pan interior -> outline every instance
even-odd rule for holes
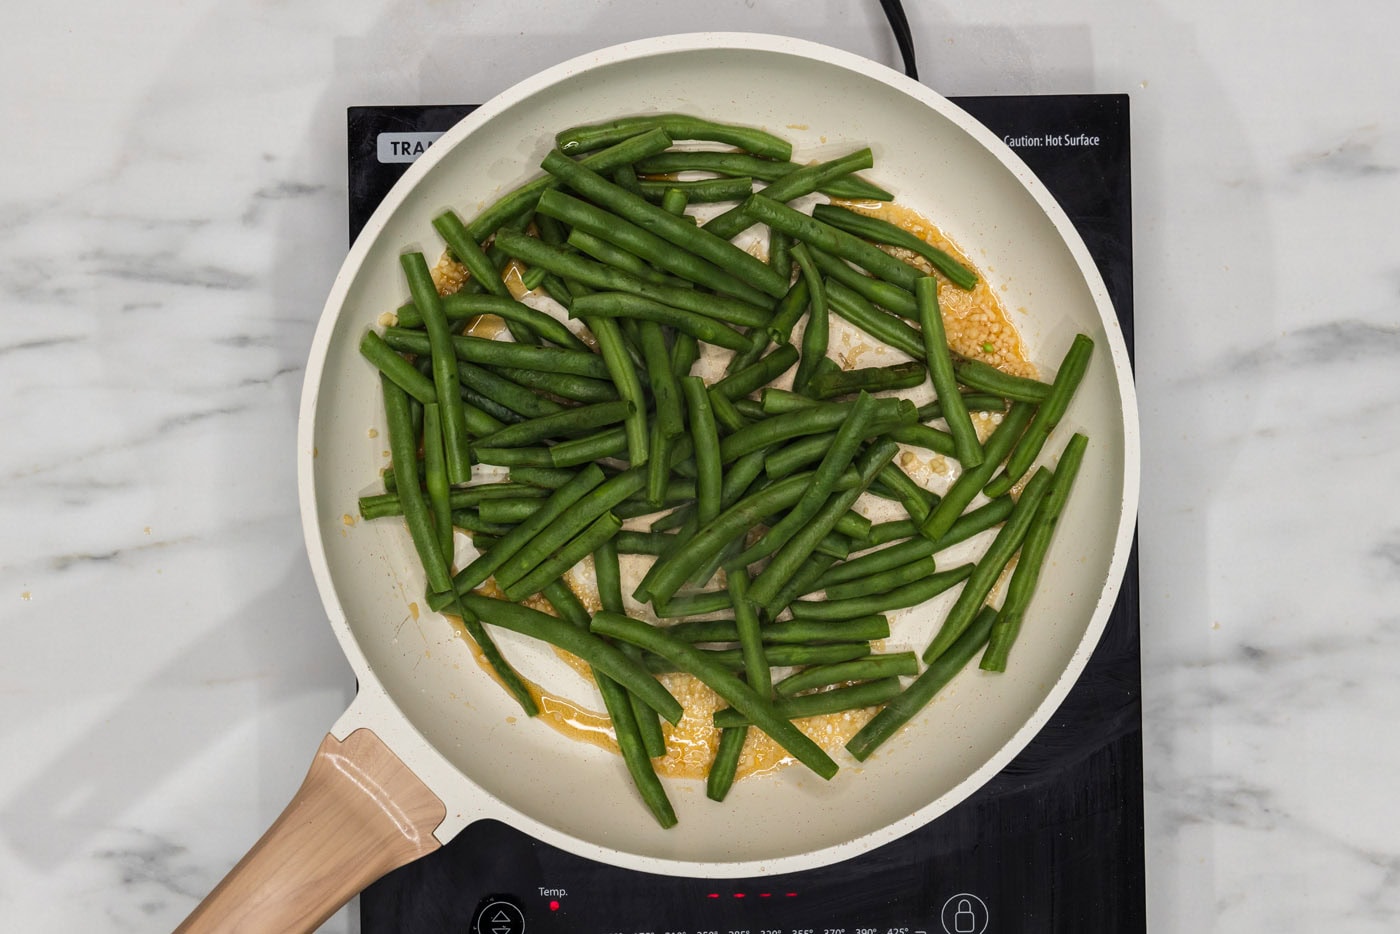
[[[750,873],[839,858],[901,834],[955,804],[998,770],[1051,714],[1096,642],[1115,594],[1136,505],[1136,422],[1122,345],[1102,288],[1081,246],[1025,168],[956,109],[878,66],[787,40],[724,37],[625,47],[545,73],[504,96],[444,137],[394,192],[370,224],[336,284],[313,361],[312,444],[307,448],[309,545],[333,623],[362,684],[373,684],[456,773],[438,791],[453,812],[501,816],[550,842],[610,860],[668,872]],[[767,128],[794,141],[796,161],[822,160],[867,144],[875,150],[876,169],[866,174],[954,237],[998,286],[1039,368],[1051,373],[1077,331],[1096,339],[1096,360],[1046,456],[1051,462],[1070,431],[1084,431],[1092,439],[1084,468],[1060,528],[1027,626],[1004,676],[967,670],[909,727],[862,765],[838,751],[842,772],[828,783],[796,766],[740,782],[722,805],[707,800],[701,782],[670,783],[681,825],[663,832],[635,797],[619,757],[530,722],[482,670],[448,621],[425,608],[423,579],[405,529],[395,521],[350,522],[358,495],[377,491],[388,448],[376,373],[356,352],[361,335],[407,296],[396,256],[413,248],[434,259],[443,248],[429,221],[447,207],[469,216],[536,172],[556,130],[573,124],[668,110]],[[502,633],[503,650],[525,671],[570,679],[561,694],[586,700],[596,695],[547,650]],[[922,650],[947,602],[891,616],[897,635],[886,648]]]

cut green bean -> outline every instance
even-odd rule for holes
[[[636,170],[643,175],[666,175],[687,171],[709,172],[732,177],[748,177],[770,183],[802,168],[798,163],[759,158],[746,153],[679,150],[664,152],[641,159],[636,164]],[[819,190],[830,197],[858,200],[891,201],[894,197],[891,193],[857,176],[852,175],[824,183]]]
[[[569,280],[575,280],[595,290],[624,292],[731,323],[746,326],[765,325],[770,317],[767,309],[740,299],[700,291],[695,289],[654,283],[617,268],[599,263],[525,235],[501,233],[496,241],[510,255],[530,265],[538,265]],[[574,305],[582,296],[577,288],[572,287]]]
[[[1004,412],[1007,407],[1007,399],[990,393],[970,392],[960,392],[963,408],[968,412]],[[926,422],[943,417],[943,404],[936,399],[919,407],[919,422]]]
[[[1050,385],[1034,379],[1012,375],[981,361],[973,360],[961,360],[955,366],[955,374],[959,382],[973,389],[993,394],[1007,399],[1038,404],[1044,401],[1051,389]]]
[[[890,365],[846,370],[839,369],[827,370],[817,374],[806,390],[812,398],[824,401],[861,392],[886,392],[917,387],[924,382],[927,372],[922,362],[913,361]]]
[[[943,415],[954,441],[955,456],[964,469],[977,466],[983,460],[983,450],[958,388],[947,343],[942,315],[937,296],[938,281],[931,277],[923,277],[915,282],[915,294],[926,354],[926,360],[934,390],[943,407]]]
[[[888,702],[885,707],[846,743],[846,748],[858,761],[864,761],[882,744],[890,738],[924,708],[943,687],[962,671],[987,642],[996,610],[985,608],[946,652],[936,659],[900,694]]]
[[[804,166],[770,183],[763,189],[762,198],[775,204],[782,204],[816,191],[828,182],[873,166],[873,152],[867,147],[826,162]],[[717,236],[730,239],[757,222],[748,209],[749,201],[743,203],[706,222],[704,228]],[[793,230],[771,225],[797,240],[807,240]]]
[[[966,582],[936,635],[922,655],[926,663],[942,655],[971,623],[983,605],[1002,572],[1020,547],[1031,524],[1039,504],[1051,484],[1052,474],[1042,467],[1023,490],[1012,512]]]
[[[538,395],[525,387],[482,366],[459,360],[457,364],[459,381],[464,386],[476,391],[481,396],[528,419],[566,411],[563,405]]]
[[[1061,363],[1048,395],[1038,408],[1022,436],[1008,458],[1003,472],[989,483],[984,491],[987,496],[1003,495],[1025,474],[1041,451],[1050,433],[1058,424],[1083,378],[1093,350],[1093,341],[1085,335],[1079,334],[1075,338]]]
[[[453,584],[447,560],[437,540],[429,507],[417,482],[402,484],[398,490],[404,516],[409,532],[426,574],[429,589],[435,591],[449,590]],[[399,475],[412,476],[417,470],[417,436],[412,427],[408,395],[386,375],[381,376],[392,464]]]
[[[559,373],[524,369],[511,366],[497,365],[492,367],[494,371],[518,384],[560,398],[585,403],[616,401],[619,397],[615,388],[610,381],[567,373]]]
[[[592,553],[604,542],[610,539],[621,529],[622,521],[609,511],[533,569],[515,581],[502,587],[507,600],[520,601],[540,591],[550,581],[561,576]]]
[[[898,317],[877,308],[864,298],[838,281],[828,279],[826,283],[829,303],[831,310],[860,330],[917,360],[924,360],[925,352],[921,334]]]
[[[688,376],[681,379],[681,387],[685,398],[695,452],[698,475],[697,492],[698,517],[701,524],[708,524],[719,514],[721,507],[722,473],[718,433],[705,384],[699,377]]]
[[[679,247],[707,260],[775,299],[786,293],[789,283],[760,260],[725,239],[666,212],[637,195],[629,193],[556,150],[546,156],[540,167],[586,198]]]
[[[456,510],[474,507],[485,501],[493,499],[513,499],[531,497],[542,498],[548,494],[547,490],[518,483],[492,483],[449,489],[449,505],[452,510]],[[402,515],[402,505],[398,492],[360,497],[358,504],[358,510],[361,518],[369,520]]]
[[[791,145],[787,140],[756,128],[718,122],[685,114],[668,113],[623,118],[598,124],[580,125],[559,131],[555,137],[556,146],[564,153],[575,155],[620,142],[650,130],[662,130],[673,140],[695,140],[727,143],[757,156],[785,160],[791,157]]]
[[[640,180],[640,194],[648,200],[665,205],[665,196],[669,191],[679,192],[682,197],[682,209],[687,203],[698,204],[741,200],[752,193],[753,178],[744,177],[728,177],[717,179],[672,180],[658,181]]]
[[[383,374],[392,380],[413,398],[423,404],[436,403],[437,395],[433,380],[419,371],[415,366],[395,351],[374,331],[366,331],[359,346],[361,354]]]
[[[826,277],[839,283],[874,304],[911,320],[917,317],[916,303],[912,292],[879,278],[866,274],[850,265],[847,261],[817,249],[810,249],[812,255],[818,267]]]
[[[706,794],[712,801],[723,801],[732,786],[745,742],[750,728],[746,725],[721,731],[716,753],[707,775]]]
[[[853,618],[916,606],[966,580],[973,573],[974,565],[964,564],[881,594],[836,601],[798,601],[788,607],[795,618],[836,620]]]
[[[1010,451],[1031,418],[1034,407],[1028,403],[1014,402],[983,448],[984,458],[981,464],[963,471],[948,490],[920,529],[921,534],[935,541],[943,537],[980,492],[993,472]]]
[[[633,403],[625,401],[614,401],[568,409],[508,426],[476,440],[479,445],[494,447],[510,447],[527,445],[568,434],[572,434],[622,422],[631,412]]]
[[[1056,526],[1080,467],[1087,442],[1086,436],[1076,433],[1071,437],[1060,457],[1049,489],[1040,504],[1023,541],[1018,559],[992,630],[988,647],[980,663],[982,670],[1005,671],[1010,649],[1019,633],[1026,609],[1035,590],[1043,562]]]
[[[764,650],[764,638],[756,606],[749,599],[748,592],[751,580],[742,568],[727,576],[727,587],[734,611],[734,619],[740,650],[744,660],[744,669],[747,683],[757,694],[766,699],[771,698],[772,692],[771,672]]]
[[[450,501],[450,486],[447,479],[439,406],[435,403],[426,403],[424,407],[424,416],[422,440],[424,471],[424,484],[440,551],[449,562],[453,553],[453,538],[452,509]]]
[[[793,390],[798,393],[806,393],[813,378],[819,370],[819,362],[827,360],[830,324],[828,303],[822,278],[805,243],[798,242],[792,249],[792,256],[797,261],[802,279],[806,282],[809,296],[809,313],[801,341],[801,357],[793,382]]]
[[[455,212],[447,211],[434,218],[432,222],[434,227],[460,263],[466,267],[472,279],[490,294],[509,300],[511,295],[501,276],[500,270],[491,260],[476,239],[471,235]]]
[[[924,274],[919,269],[902,261],[868,242],[761,194],[754,194],[744,201],[742,207],[744,214],[754,222],[760,222],[781,230],[798,240],[850,261],[885,280],[911,291],[915,280]]]
[[[554,347],[533,346],[466,336],[451,336],[450,345],[456,359],[449,353],[447,359],[455,376],[457,359],[494,368],[509,367],[542,370],[554,373],[565,373],[597,379],[608,379],[609,375],[603,359],[595,354]],[[397,351],[419,354],[431,352],[428,337],[421,332],[395,327],[385,329],[383,335],[385,341]]]
[[[594,672],[614,726],[620,748],[626,758],[637,750],[624,748],[624,733],[639,746],[644,755],[636,758],[647,760],[666,755],[666,743],[656,713],[647,707],[642,699],[624,690],[622,696],[609,698],[605,684],[616,684]],[[604,610],[620,613],[624,611],[616,538],[601,543],[594,553],[595,576],[600,604]],[[629,771],[642,770],[642,775],[633,774],[634,780],[649,787],[655,780],[655,773],[649,761],[629,763]],[[591,623],[591,616],[576,598],[571,601],[571,621],[579,620],[585,629]],[[557,580],[543,591],[547,599],[558,608],[555,598],[555,588],[568,586]],[[624,643],[621,647],[622,652],[640,663],[641,651],[635,647]],[[655,794],[649,790],[643,794]]]
[[[690,283],[657,269],[637,255],[600,237],[594,235],[580,228],[572,228],[567,238],[568,245],[606,265],[617,267],[643,280],[661,285],[691,287]]]
[[[874,680],[895,677],[912,677],[920,673],[917,655],[912,650],[888,654],[874,655],[851,661],[805,668],[779,681],[775,686],[775,693],[781,697],[793,696],[805,691],[836,684]]]
[[[979,280],[976,274],[951,255],[904,229],[884,220],[852,211],[844,207],[830,204],[820,204],[813,207],[813,218],[864,239],[906,249],[923,257],[940,273],[956,286],[964,290],[972,290]]]
[[[544,194],[540,201],[541,214],[556,218],[566,224],[575,232],[583,232],[637,257],[646,264],[658,270],[663,270],[689,283],[703,285],[724,296],[765,308],[772,304],[771,296],[738,278],[708,260],[676,247],[665,239],[609,211],[559,191],[553,190]]]
[[[737,401],[771,382],[798,362],[800,355],[798,350],[789,344],[784,344],[745,368],[725,376],[711,387],[711,391],[722,394],[732,401]]]
[[[546,174],[512,190],[475,217],[466,226],[470,235],[480,241],[491,235],[514,218],[535,209],[542,193],[555,187],[559,183],[556,179]],[[656,128],[624,140],[606,149],[591,153],[580,160],[580,164],[600,173],[609,173],[621,165],[630,165],[647,156],[658,154],[670,147],[672,140],[662,129]]]
[[[826,599],[834,601],[868,596],[883,593],[924,579],[936,573],[936,566],[933,556],[924,556],[907,563],[858,579],[832,585],[826,588]]]
[[[461,594],[463,604],[484,621],[549,643],[571,653],[618,682],[630,692],[639,696],[652,708],[673,724],[678,723],[683,713],[680,703],[646,670],[599,636],[596,630],[583,629],[557,617],[514,603],[472,593]]]
[[[669,326],[705,342],[735,350],[747,349],[749,338],[713,317],[664,304],[636,295],[623,292],[596,292],[578,299],[569,310],[570,317],[592,317],[631,318]]]
[[[783,644],[765,644],[764,653],[770,668],[783,668],[830,664],[868,657],[872,650],[868,641],[813,645]],[[696,649],[708,660],[724,670],[737,674],[744,672],[744,662],[741,651],[737,647],[722,649]],[[644,665],[652,674],[661,674],[683,670],[674,662],[658,655],[646,655]]]
[[[641,466],[647,462],[649,451],[648,442],[646,400],[637,372],[625,347],[617,322],[609,318],[589,318],[586,322],[597,338],[604,361],[621,398],[633,406],[624,424],[629,462],[634,466]],[[557,462],[554,466],[566,466]]]
[[[414,300],[422,312],[427,333],[423,336],[426,349],[417,352],[431,352],[433,379],[441,409],[446,468],[449,484],[467,483],[471,477],[471,460],[466,425],[449,328],[441,309],[441,301],[422,253],[412,252],[400,255],[400,262]]]
[[[881,705],[899,694],[902,686],[897,678],[885,678],[856,685],[781,699],[772,705],[778,715],[789,720],[829,714]],[[732,707],[719,710],[713,715],[714,727],[727,729],[748,724],[743,713]]]
[[[757,691],[689,645],[669,637],[661,630],[634,619],[605,611],[595,615],[592,626],[595,633],[630,642],[645,650],[661,656],[704,682],[732,707],[738,710],[788,752],[823,778],[830,779],[839,767],[819,746],[789,722],[775,713],[771,704]]]
[[[461,291],[442,297],[443,312],[449,322],[460,322],[488,314],[507,320],[513,320],[526,325],[546,339],[562,347],[586,352],[589,348],[557,319],[511,298],[479,293],[465,293]],[[414,304],[408,303],[397,310],[397,326],[413,328],[422,326],[422,318]]]

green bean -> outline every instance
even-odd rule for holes
[[[668,828],[677,824],[677,817],[651,762],[652,751],[646,747],[641,723],[657,721],[652,711],[636,711],[633,702],[633,696],[608,676],[595,672],[594,676],[612,725],[615,738],[630,776],[642,799],[661,827]]]
[[[528,389],[485,368],[468,362],[457,361],[459,380],[463,386],[469,387],[487,399],[528,419],[566,412],[565,407],[553,401],[535,394]]]
[[[728,375],[711,386],[711,390],[719,393],[734,401],[746,396],[772,381],[792,367],[799,359],[799,351],[787,343],[745,368]]]
[[[429,508],[417,483],[404,483],[398,491],[404,517],[425,572],[430,590],[439,591],[451,589],[451,578],[448,562],[439,545]],[[381,375],[392,463],[398,474],[416,471],[417,436],[412,427],[407,394],[387,376]]]
[[[842,370],[824,371],[816,376],[808,386],[807,391],[814,398],[823,401],[860,392],[883,392],[913,388],[922,385],[928,372],[921,362],[912,361],[892,365]]]
[[[782,138],[755,128],[722,123],[684,114],[668,113],[622,118],[604,123],[576,126],[557,132],[555,143],[562,152],[575,155],[628,139],[648,130],[662,130],[673,140],[700,140],[727,143],[756,155],[785,160],[791,157],[791,144]]]
[[[561,322],[550,315],[530,307],[509,297],[487,294],[472,294],[459,291],[442,298],[443,311],[449,322],[458,322],[487,314],[525,324],[549,341],[562,347],[588,352],[588,347]],[[406,328],[421,327],[422,319],[415,305],[410,303],[400,307],[397,312],[397,325]]]
[[[589,318],[586,322],[597,338],[603,358],[620,398],[632,404],[631,412],[624,423],[629,461],[634,466],[644,465],[648,458],[648,442],[646,400],[635,368],[624,346],[622,336],[616,322],[609,318]],[[566,466],[556,462],[554,466]]]
[[[874,304],[907,318],[917,318],[916,303],[913,294],[908,290],[881,279],[868,275],[853,267],[845,260],[812,247],[810,251],[818,267],[829,279],[834,280]]]
[[[663,203],[666,192],[679,191],[686,199],[681,203],[709,203],[740,200],[752,193],[753,178],[739,177],[728,177],[715,179],[640,181],[640,194],[649,201]]]
[[[609,381],[566,373],[557,373],[525,369],[509,366],[492,366],[494,371],[520,385],[564,399],[585,403],[616,401],[619,397],[615,388]]]
[[[1029,422],[1034,406],[1020,401],[1013,403],[999,425],[983,447],[984,459],[981,464],[963,471],[944,495],[941,501],[920,528],[921,535],[936,541],[943,537],[984,486],[992,473],[1006,456]]]
[[[867,539],[867,545],[876,546],[918,535],[920,523],[916,523],[911,519],[904,519],[885,522],[874,525]]]
[[[675,216],[685,216],[689,199],[686,191],[674,186],[667,187],[657,196],[653,196],[648,192],[640,190],[640,183],[638,192],[649,200],[659,204],[664,211]]]
[[[792,330],[810,305],[811,291],[809,282],[805,276],[799,276],[794,281],[789,290],[776,306],[772,318],[766,328],[769,340],[774,343],[785,344],[790,343]]]
[[[559,577],[595,551],[598,546],[615,535],[621,529],[622,521],[611,512],[607,512],[532,570],[502,588],[507,600],[520,601],[538,592],[550,581]]]
[[[475,238],[470,234],[458,216],[449,210],[434,218],[432,224],[460,263],[466,267],[472,279],[490,294],[509,300],[512,296],[501,277],[500,269],[492,262]]]
[[[686,580],[738,536],[768,516],[795,503],[801,497],[810,481],[810,474],[797,474],[775,483],[734,503],[712,521],[704,524],[677,552],[658,561],[634,592],[634,598],[643,602],[649,600],[656,604],[665,604]]]
[[[548,449],[548,464],[555,468],[564,468],[576,466],[594,461],[618,456],[629,450],[629,433],[626,427],[618,427],[581,438],[556,443]]]
[[[449,505],[452,510],[474,507],[487,500],[547,496],[546,490],[515,483],[493,483],[449,489]],[[370,520],[403,514],[399,496],[397,492],[359,497],[358,510],[362,519]]]
[[[768,264],[781,275],[791,278],[793,259],[791,254],[792,240],[788,235],[780,231],[770,230],[768,245]]]
[[[487,553],[482,555],[458,572],[451,585],[458,592],[466,593],[479,586],[509,559],[514,556],[588,493],[603,484],[605,479],[602,470],[595,465],[590,464],[550,495],[530,517],[503,535],[502,540]],[[538,560],[532,560],[531,566],[538,564]]]
[[[732,608],[732,596],[727,590],[721,589],[680,594],[660,603],[652,602],[657,616],[664,618],[674,618],[704,615]]]
[[[918,581],[935,573],[936,565],[932,556],[926,556],[914,560],[906,564],[873,574],[863,578],[833,585],[826,588],[826,596],[828,600],[842,600],[879,594]]]
[[[707,391],[707,397],[717,424],[723,426],[726,431],[731,433],[749,424],[749,419],[740,413],[734,403],[721,393]]]
[[[887,618],[879,614],[856,619],[836,621],[787,620],[763,625],[759,633],[763,644],[813,645],[827,643],[847,643],[887,638],[890,633]],[[739,628],[735,618],[692,620],[669,625],[666,630],[675,637],[689,643],[731,643],[739,641]]]
[[[928,368],[935,392],[943,407],[943,416],[953,437],[956,458],[964,469],[975,467],[983,461],[983,451],[975,429],[965,408],[957,384],[947,343],[942,315],[937,296],[938,281],[931,277],[923,277],[916,281],[915,291]]]
[[[920,255],[956,286],[964,290],[972,290],[978,282],[977,275],[951,255],[906,230],[884,220],[858,213],[837,205],[821,204],[813,208],[814,218],[867,240],[899,247]]]
[[[619,533],[615,540],[617,551],[624,554],[661,555],[675,536],[658,532],[642,532],[625,529]]]
[[[799,568],[779,591],[777,596],[766,605],[765,609],[771,618],[781,614],[794,600],[813,589],[813,583],[821,577],[839,559],[815,551]]]
[[[868,657],[871,653],[871,646],[868,641],[810,645],[781,643],[764,645],[764,653],[770,668],[780,668],[830,664]],[[705,658],[724,670],[737,674],[744,671],[744,662],[741,651],[737,647],[722,649],[697,649]],[[649,655],[644,658],[645,668],[654,675],[683,670],[672,661],[656,655]],[[668,631],[670,627],[662,627]]]
[[[1010,649],[1018,635],[1026,609],[1035,590],[1043,562],[1056,526],[1082,462],[1087,437],[1077,432],[1071,437],[1059,459],[1052,482],[1038,508],[1021,546],[1020,553],[991,633],[989,644],[979,666],[984,670],[1004,671]]]
[[[588,199],[672,243],[713,263],[743,281],[776,299],[787,291],[789,283],[760,260],[724,239],[664,211],[640,197],[627,192],[556,150],[547,155],[541,165],[545,170]]]
[[[1033,519],[1037,508],[1051,484],[1052,474],[1042,467],[1027,483],[1010,515],[966,582],[936,635],[921,657],[928,663],[944,652],[972,622],[1002,572],[1020,547]]]
[[[530,487],[552,490],[557,489],[576,476],[576,471],[564,469],[524,467],[520,467],[510,470],[509,479],[515,484]]]
[[[911,527],[905,541],[877,551],[872,551],[836,566],[823,576],[814,589],[828,590],[828,597],[832,596],[829,588],[851,581],[857,581],[939,552],[1001,523],[1010,515],[1014,502],[1008,497],[1000,497],[960,517],[939,541],[932,541],[917,534],[917,529]]]
[[[829,278],[826,283],[830,307],[832,311],[862,331],[917,360],[922,360],[926,357],[921,334],[898,318],[877,308],[861,296],[838,281]]]
[[[775,684],[775,693],[781,697],[793,696],[801,692],[836,684],[874,680],[895,677],[911,677],[920,673],[916,654],[912,650],[874,656],[827,665],[809,667],[796,672]]]
[[[453,530],[449,489],[447,478],[439,406],[435,403],[426,403],[424,407],[424,424],[422,445],[424,454],[423,461],[425,469],[425,487],[440,551],[448,561],[453,553]]]
[[[669,326],[703,341],[735,350],[744,350],[750,341],[742,334],[715,318],[667,305],[625,292],[598,292],[578,299],[568,313],[572,317],[597,317],[632,318]]]
[[[765,223],[817,248],[850,261],[885,280],[912,291],[914,281],[923,274],[919,269],[900,260],[859,238],[761,194],[753,194],[742,203],[743,213],[754,222]]]
[[[798,163],[763,159],[744,153],[681,150],[665,152],[643,158],[636,163],[635,169],[643,175],[664,175],[687,171],[713,172],[720,175],[746,177],[772,182],[802,168]],[[860,200],[892,201],[894,197],[891,193],[856,176],[852,175],[825,183],[819,190],[831,197]]]
[[[583,232],[634,255],[652,267],[664,270],[688,282],[706,286],[719,294],[765,308],[773,302],[768,294],[748,284],[711,262],[685,250],[679,250],[667,240],[611,212],[559,191],[545,192],[540,201],[540,213],[560,219],[576,232]]]
[[[823,538],[834,526],[838,518],[849,510],[883,466],[891,460],[897,451],[897,445],[891,442],[879,442],[860,454],[855,463],[859,483],[849,489],[833,493],[825,505],[813,515],[810,522],[798,531],[778,550],[755,580],[750,592],[753,599],[772,611],[771,603]]]
[[[1059,422],[1079,385],[1087,368],[1093,349],[1093,341],[1085,335],[1078,334],[1060,365],[1048,396],[1036,411],[1020,440],[1012,451],[1001,474],[989,483],[985,491],[987,496],[997,496],[1009,491],[1013,484],[1024,475],[1041,451],[1049,434]]]
[[[898,695],[901,689],[898,678],[886,678],[847,687],[793,697],[786,697],[775,702],[773,706],[778,715],[789,720],[818,716],[881,705]],[[713,715],[714,727],[725,729],[744,725],[749,721],[740,711],[732,707],[719,710]]]
[[[704,292],[691,288],[663,285],[650,282],[617,268],[604,265],[525,235],[501,233],[496,240],[511,256],[531,265],[537,265],[570,279],[575,279],[595,290],[625,292],[731,323],[747,326],[766,324],[770,316],[767,309],[737,298]],[[573,305],[582,297],[576,288],[570,287],[574,294]]]
[[[1012,400],[1039,404],[1045,400],[1051,389],[1050,385],[1037,380],[1011,375],[981,361],[973,360],[963,360],[955,365],[955,373],[959,382],[973,389],[990,393]]]
[[[781,414],[753,423],[723,439],[721,443],[721,458],[726,463],[753,450],[806,435],[819,433],[838,428],[846,419],[853,403],[823,403],[810,408]],[[911,422],[915,416],[913,404],[897,399],[873,399],[875,417],[883,419],[897,418]],[[866,422],[867,428],[873,423]]]
[[[863,616],[916,606],[947,590],[968,578],[974,570],[973,564],[965,564],[932,575],[883,594],[837,601],[798,601],[789,606],[794,618],[837,620]]]
[[[622,188],[635,194],[641,194],[640,182],[631,165],[617,167],[613,172],[612,177],[613,182]]]
[[[748,595],[750,580],[745,570],[739,569],[727,576],[727,587],[734,611],[734,621],[741,653],[744,660],[744,671],[748,686],[765,699],[771,698],[772,692],[771,672],[764,650],[764,639],[757,610]]]
[[[762,198],[775,204],[781,204],[814,192],[830,181],[873,166],[873,153],[868,147],[823,163],[804,166],[768,184],[763,190]],[[756,222],[749,210],[747,201],[712,219],[703,228],[727,240],[732,238]],[[807,240],[793,230],[771,225],[798,240]]]
[[[632,402],[616,401],[572,408],[505,427],[491,434],[478,438],[477,444],[492,447],[507,447],[522,446],[557,437],[563,434],[571,434],[621,422],[631,413]]]
[[[501,198],[467,224],[468,233],[477,240],[482,240],[494,233],[510,219],[536,207],[542,194],[559,184],[553,176],[543,175],[513,190]],[[580,164],[600,173],[607,173],[619,166],[632,164],[642,158],[660,153],[671,145],[672,140],[663,130],[656,128],[629,138],[609,148],[592,153],[580,160]]]
[[[892,497],[903,505],[907,513],[916,521],[921,522],[925,520],[939,500],[938,496],[918,484],[896,462],[892,462],[880,471],[870,491],[875,492],[876,483]]]
[[[550,643],[578,657],[619,683],[630,692],[640,697],[652,708],[673,724],[678,723],[683,713],[681,705],[642,666],[628,658],[617,648],[598,636],[595,618],[592,632],[550,615],[518,604],[472,593],[461,594],[462,603],[486,622]]]
[[[983,610],[973,622],[942,656],[936,659],[899,695],[888,702],[885,707],[846,743],[846,748],[858,761],[865,761],[874,751],[924,708],[942,688],[958,674],[987,642],[994,617],[996,612],[989,607]]]
[[[400,262],[415,302],[422,310],[427,330],[424,340],[425,350],[417,351],[431,353],[434,384],[442,411],[442,426],[447,474],[450,484],[465,483],[471,479],[471,459],[455,360],[450,343],[451,337],[445,317],[441,314],[441,302],[422,253],[413,252],[401,255]]]
[[[810,383],[818,370],[818,362],[827,360],[830,322],[825,286],[805,243],[798,242],[792,249],[793,258],[797,261],[801,276],[808,286],[810,312],[801,340],[801,358],[793,382],[794,392],[806,393]]]
[[[413,398],[423,404],[436,403],[437,399],[436,389],[432,379],[422,373],[411,363],[387,345],[375,331],[365,331],[359,346],[361,354],[383,374],[392,380]]]
[[[831,778],[838,768],[835,762],[814,742],[789,722],[777,715],[769,702],[757,691],[695,649],[640,621],[604,611],[594,616],[592,626],[595,633],[629,642],[666,659],[704,682],[732,707],[736,708],[788,752],[823,778]]]
[[[846,471],[856,457],[876,407],[876,399],[862,392],[840,425],[830,446],[813,476],[813,481],[801,499],[783,518],[773,525],[751,546],[732,563],[736,566],[746,565],[777,551],[813,520],[829,499],[836,479]]]
[[[659,784],[650,760],[666,755],[666,740],[655,712],[641,698],[621,688],[611,693],[608,685],[617,685],[607,676],[593,673],[612,721],[617,743],[629,770],[644,796],[658,794]],[[598,601],[607,612],[623,613],[622,584],[622,569],[617,562],[616,537],[600,544],[594,553],[594,576],[598,582]],[[575,597],[570,616],[587,629],[593,618]],[[634,661],[641,662],[641,649],[624,643],[621,652]],[[554,604],[553,589],[564,583],[557,579],[543,591],[550,604]],[[665,801],[665,794],[663,790],[658,800]]]
[[[617,267],[639,278],[656,284],[683,287],[692,287],[688,281],[667,274],[658,270],[637,255],[579,228],[572,228],[567,239],[568,245],[606,265]]]
[[[735,397],[731,394],[727,395],[732,401],[735,408],[740,414],[752,421],[766,417],[759,404],[754,400],[745,396]]]
[[[457,360],[481,364],[498,370],[502,367],[543,370],[554,373],[565,373],[597,379],[608,379],[608,371],[603,359],[595,354],[554,347],[539,347],[466,336],[452,336],[450,346],[457,359],[448,353],[447,360],[455,375]],[[421,332],[398,328],[386,328],[383,335],[385,341],[397,351],[419,354],[431,352],[428,338]]]
[[[705,384],[699,377],[687,376],[681,380],[681,387],[685,398],[695,453],[698,474],[697,495],[698,520],[703,525],[713,521],[721,509],[722,473],[718,433]]]
[[[706,795],[716,802],[723,801],[732,786],[749,729],[746,725],[721,731],[716,753],[707,775]]]
[[[478,464],[506,467],[528,466],[535,467],[545,467],[554,466],[551,454],[551,449],[543,447],[529,447],[495,448],[477,446],[472,449],[473,457]]]
[[[525,520],[539,505],[539,499],[530,497],[490,500],[480,504],[477,510],[478,515],[486,522],[501,525],[513,525]]]
[[[471,387],[463,386],[461,392],[464,408],[468,405],[492,419],[500,427],[525,421],[526,417],[480,393]],[[476,435],[471,426],[474,419],[468,418],[468,436]],[[490,431],[499,430],[494,426]]]

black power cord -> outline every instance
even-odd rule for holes
[[[881,4],[893,32],[904,62],[905,72],[909,77],[918,80],[913,38],[907,18],[900,0],[881,0]]]

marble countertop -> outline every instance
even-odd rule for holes
[[[344,108],[355,104],[483,100],[547,65],[627,38],[710,29],[796,34],[898,67],[898,52],[875,3],[721,2],[666,9],[633,0],[535,3],[527,16],[497,5],[436,3],[77,3],[0,11],[0,162],[0,373],[12,443],[0,450],[0,516],[0,875],[0,918],[8,931],[170,930],[273,820],[301,780],[313,749],[352,695],[352,675],[324,619],[303,549],[293,461],[304,359],[322,302],[345,252]],[[1400,123],[1397,7],[1372,1],[1284,13],[1276,4],[956,2],[908,6],[924,81],[943,94],[1128,92],[1132,102],[1138,376],[1144,453],[1140,532],[1149,918],[1153,932],[1388,932],[1400,929],[1400,807],[1391,791],[1400,768],[1400,511],[1391,488],[1400,472]],[[358,930],[347,908],[325,930]]]

